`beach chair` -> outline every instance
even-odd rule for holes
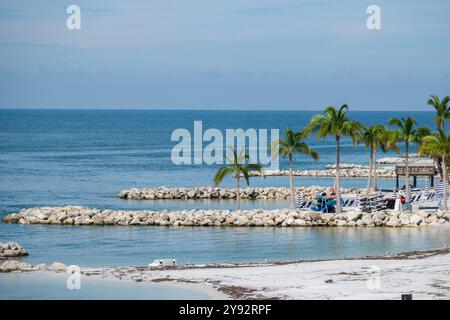
[[[295,196],[295,200],[296,208],[299,209],[306,209],[310,207],[312,203],[311,201],[305,201],[302,196],[296,193]]]
[[[439,188],[437,188],[435,192],[430,193],[430,194],[426,199],[426,200],[430,200],[436,196],[436,198],[433,204],[427,204],[419,205],[419,210],[430,211],[435,211],[440,209],[442,197],[442,192],[439,192]]]
[[[440,209],[440,200],[436,200],[434,204],[428,205],[419,205],[419,210],[430,211],[436,211]]]

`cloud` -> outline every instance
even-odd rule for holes
[[[273,105],[279,104],[293,106],[299,101],[307,105],[313,103],[313,97],[321,96],[323,100],[348,97],[358,101],[364,93],[376,96],[377,103],[395,100],[391,88],[397,88],[400,96],[432,90],[440,90],[448,84],[450,44],[447,40],[450,35],[450,21],[447,16],[450,3],[437,0],[422,2],[377,0],[382,9],[383,28],[379,33],[366,30],[366,8],[372,1],[350,0],[346,1],[250,0],[221,1],[217,0],[137,0],[133,1],[77,0],[82,10],[82,30],[68,31],[65,25],[67,17],[65,8],[74,1],[34,0],[0,1],[0,69],[5,71],[0,76],[8,103],[24,104],[35,101],[51,105],[65,104],[66,95],[53,91],[56,86],[62,93],[77,88],[81,96],[67,103],[71,105],[104,105],[128,101],[146,106],[148,85],[157,88],[151,94],[151,105],[187,105],[212,104],[217,98],[218,104]],[[40,90],[34,88],[38,82]],[[378,92],[370,93],[371,88]]]

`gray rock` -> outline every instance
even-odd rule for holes
[[[64,273],[67,269],[67,266],[59,262],[55,262],[51,265],[50,265],[49,269],[55,271],[64,271]]]
[[[23,263],[15,260],[7,260],[0,264],[0,272],[5,272],[24,271],[33,271],[36,269],[30,264]]]
[[[11,258],[18,257],[27,256],[28,254],[25,249],[22,248],[18,243],[14,242],[9,242],[5,243],[0,243],[0,257],[7,258]]]
[[[355,211],[347,213],[347,220],[350,221],[355,221],[362,217],[362,213],[360,212]]]
[[[421,215],[415,214],[413,215],[412,215],[410,219],[410,223],[413,225],[418,225],[423,221],[423,217]]]
[[[398,227],[402,226],[401,220],[394,216],[391,216],[387,222],[386,221],[386,226],[391,227]]]
[[[400,221],[402,225],[409,225],[411,223],[410,220],[410,214],[408,213],[401,213],[399,216]]]
[[[374,220],[373,222],[371,214],[365,213],[364,213],[361,218],[362,219],[357,221],[357,223],[359,226],[358,222],[361,221],[362,226],[363,225],[370,226],[374,226]]]

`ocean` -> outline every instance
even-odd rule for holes
[[[0,110],[0,214],[14,212],[22,208],[45,205],[76,204],[101,208],[125,209],[136,208],[161,209],[208,207],[223,206],[209,202],[180,203],[174,202],[128,202],[114,198],[119,190],[134,187],[192,187],[202,185],[213,185],[212,179],[218,165],[174,165],[171,160],[171,150],[177,143],[170,140],[174,129],[185,128],[192,132],[194,120],[202,120],[204,129],[217,128],[223,132],[227,129],[280,129],[280,136],[286,126],[295,130],[302,129],[316,112],[307,111],[186,111],[114,110]],[[335,146],[333,138],[318,141],[315,137],[310,137],[310,144],[321,154],[318,162],[301,155],[295,155],[294,169],[320,169],[335,162]],[[356,148],[349,139],[342,139],[342,163],[367,164],[369,159],[368,151],[361,145]],[[405,112],[350,112],[351,117],[365,124],[387,123],[389,118],[405,116]],[[251,186],[288,186],[288,177],[255,177],[250,180]],[[299,177],[295,179],[295,185],[332,185],[332,179]],[[410,112],[421,124],[433,126],[433,112]],[[365,187],[366,179],[343,179],[343,187]],[[285,206],[285,202],[278,204],[251,202],[246,207],[274,207]],[[394,180],[380,180],[381,187],[393,187]],[[228,177],[222,185],[234,187],[234,180]],[[281,158],[280,169],[287,169],[287,161]],[[380,151],[379,156],[396,156],[393,152],[383,155]]]
[[[173,165],[170,157],[172,148],[177,143],[171,141],[171,133],[179,127],[192,131],[194,120],[202,120],[204,128],[231,129],[280,129],[280,133],[287,127],[298,130],[304,127],[316,112],[295,111],[182,111],[119,110],[0,110],[0,216],[28,207],[51,205],[80,205],[104,209],[148,209],[153,210],[203,208],[234,208],[233,201],[130,201],[118,199],[116,195],[119,190],[134,187],[189,187],[211,184],[217,165]],[[8,225],[0,222],[0,242],[15,240],[31,253],[25,260],[33,263],[58,261],[86,266],[119,265],[144,265],[158,258],[177,258],[181,263],[238,262],[299,259],[304,258],[319,259],[376,254],[437,247],[450,244],[450,236],[447,229],[419,228],[403,230],[333,229],[281,229],[241,228],[237,229],[217,228],[128,227],[84,227]],[[310,136],[310,145],[319,151],[320,158],[317,162],[302,156],[295,156],[295,169],[318,169],[335,162],[334,139],[320,141]],[[349,139],[343,139],[341,162],[367,164],[369,157],[368,152],[363,146],[355,147]],[[365,124],[387,123],[390,117],[407,116],[407,112],[350,112],[351,117]],[[251,179],[251,186],[288,186],[288,177],[255,177]],[[279,208],[288,206],[287,201],[249,201],[242,202],[242,208]],[[295,178],[295,185],[332,185],[332,178]],[[433,112],[409,112],[420,124],[433,126]],[[343,187],[364,187],[367,179],[343,179]],[[381,179],[381,187],[394,187],[394,179]],[[224,181],[224,186],[235,187],[231,178]],[[280,160],[281,169],[287,168],[286,160]],[[385,155],[379,153],[379,157],[396,155],[391,152]]]

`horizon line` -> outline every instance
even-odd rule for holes
[[[297,108],[275,108],[271,107],[265,108],[239,107],[220,107],[216,108],[206,107],[137,107],[62,107],[4,107],[0,106],[0,110],[72,110],[87,111],[114,110],[147,111],[322,111],[326,108],[296,109]],[[349,108],[349,112],[353,111],[370,112],[433,112],[433,110],[424,110],[424,108],[416,108],[400,110],[392,110],[393,107],[379,107],[375,109]]]

